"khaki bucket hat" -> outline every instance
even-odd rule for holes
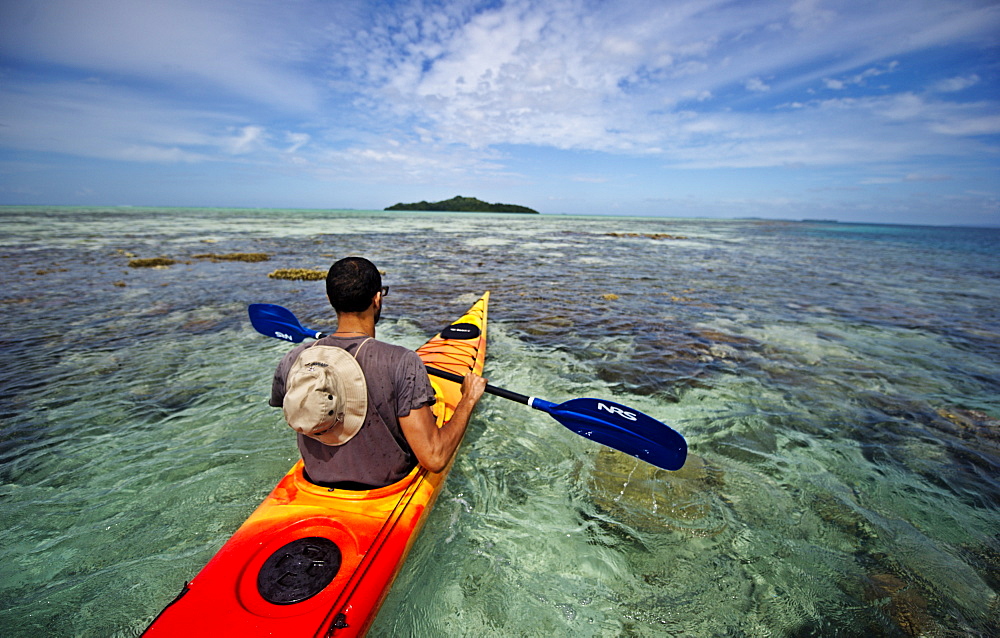
[[[283,402],[283,411],[288,425],[298,432],[331,446],[343,445],[356,435],[364,423],[367,411],[367,391],[364,374],[356,359],[344,349],[330,346],[312,346],[304,350],[293,364],[286,378],[286,391]]]

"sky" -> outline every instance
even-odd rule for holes
[[[546,214],[573,214],[841,220],[859,222],[1000,225],[1000,3],[969,0],[487,0],[330,0],[0,0],[0,205],[159,206],[380,209],[398,202],[439,201],[458,195],[527,206]]]

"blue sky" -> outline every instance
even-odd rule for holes
[[[961,0],[927,1],[512,0],[472,1],[1,0],[0,5],[0,204],[196,206],[380,209],[399,201],[438,200],[460,195],[530,206],[545,213],[726,217],[821,218],[871,222],[1000,225],[1000,3]]]

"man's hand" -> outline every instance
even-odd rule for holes
[[[462,400],[469,399],[473,408],[478,403],[485,391],[487,384],[487,380],[483,377],[478,375],[473,372],[468,372],[465,376],[462,383]]]

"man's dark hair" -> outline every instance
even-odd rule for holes
[[[327,293],[333,308],[339,312],[362,312],[370,306],[375,295],[382,287],[381,275],[375,265],[369,260],[359,257],[347,257],[336,262],[331,266],[326,279]]]

